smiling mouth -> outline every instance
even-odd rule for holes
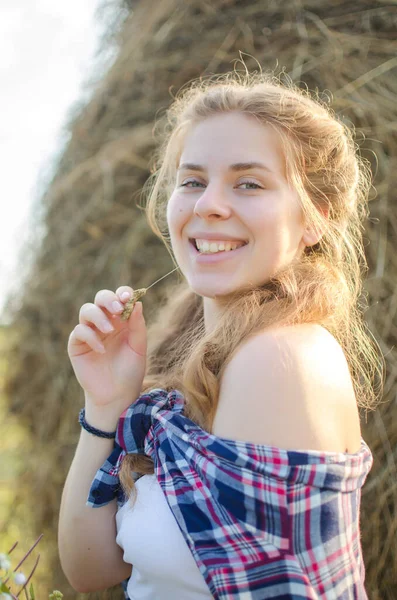
[[[210,252],[206,251],[204,252],[199,250],[197,247],[194,239],[189,238],[189,242],[193,247],[198,254],[203,255],[210,255],[225,254],[233,252],[237,250],[238,250],[246,245],[248,245],[248,242],[244,242],[239,246],[233,250],[219,250],[215,252]]]

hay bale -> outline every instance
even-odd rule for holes
[[[155,120],[172,100],[172,94],[194,77],[232,70],[240,51],[250,71],[261,69],[284,68],[294,81],[313,89],[328,90],[334,95],[333,108],[357,129],[362,155],[372,163],[377,193],[371,201],[371,219],[367,232],[367,259],[370,269],[365,287],[370,299],[366,319],[385,352],[388,371],[384,403],[362,425],[363,435],[374,453],[374,466],[362,493],[362,542],[366,568],[366,585],[370,598],[394,598],[397,592],[395,529],[396,491],[390,488],[390,476],[395,473],[397,427],[392,420],[392,405],[387,403],[395,390],[396,354],[388,350],[396,345],[396,262],[392,240],[397,236],[396,188],[397,104],[396,6],[375,6],[370,0],[362,0],[358,5],[347,0],[319,3],[315,0],[243,3],[238,0],[163,0],[157,3],[144,1],[110,3],[110,10],[122,9],[123,19],[115,19],[107,44],[116,39],[119,48],[117,59],[96,87],[89,104],[80,106],[67,126],[71,138],[57,164],[55,175],[42,192],[40,225],[46,231],[36,250],[17,297],[9,297],[8,310],[11,316],[10,334],[6,350],[9,365],[5,387],[10,409],[26,426],[37,450],[26,458],[26,470],[16,484],[16,496],[32,506],[37,535],[45,533],[52,587],[63,590],[66,600],[77,597],[61,571],[55,544],[61,492],[80,432],[77,417],[84,396],[75,378],[66,351],[68,335],[77,322],[79,306],[92,300],[100,288],[116,289],[121,283],[144,288],[174,267],[161,242],[153,236],[138,205],[139,194],[150,173],[150,160],[155,142],[152,134]],[[164,292],[177,275],[172,275],[157,286],[145,297],[145,314],[148,322]],[[99,596],[123,598],[121,587]]]

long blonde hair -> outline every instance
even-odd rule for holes
[[[353,133],[318,96],[301,89],[288,80],[282,83],[274,73],[239,74],[234,72],[198,79],[179,92],[165,114],[164,126],[160,134],[151,176],[143,188],[143,195],[147,197],[146,214],[151,229],[163,242],[174,261],[166,219],[166,205],[175,185],[176,171],[186,135],[196,124],[213,115],[233,111],[253,116],[258,122],[275,128],[283,144],[289,185],[297,190],[307,224],[323,233],[318,243],[305,249],[300,259],[276,274],[264,285],[234,294],[233,300],[227,303],[215,328],[207,333],[204,328],[203,299],[192,291],[185,281],[168,289],[164,304],[157,312],[155,321],[148,326],[148,366],[141,393],[154,388],[179,389],[185,397],[185,414],[210,433],[218,402],[219,384],[224,370],[240,343],[266,328],[301,323],[317,323],[326,328],[342,346],[348,362],[359,407],[374,411],[382,394],[384,359],[380,348],[361,317],[365,305],[362,291],[363,277],[368,269],[364,252],[362,231],[369,213],[368,197],[371,186],[371,173],[368,162],[360,157]],[[128,497],[135,502],[136,492],[133,475],[154,473],[152,458],[142,455],[127,455],[121,467],[120,482]],[[378,399],[375,382],[378,373]]]

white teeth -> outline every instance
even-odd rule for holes
[[[222,251],[227,251],[234,250],[241,246],[245,244],[241,242],[233,242],[227,241],[223,242],[216,243],[218,242],[212,242],[205,240],[195,240],[197,249],[202,253],[216,253]]]

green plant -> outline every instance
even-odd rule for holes
[[[33,585],[31,582],[28,592],[27,586],[31,579],[37,567],[41,555],[39,554],[30,575],[26,578],[24,574],[18,570],[23,563],[43,537],[42,533],[32,546],[14,569],[11,569],[11,562],[10,555],[17,545],[16,541],[8,553],[0,553],[0,600],[17,600],[22,592],[24,592],[26,600],[36,600]],[[49,600],[61,600],[64,596],[58,589],[49,594]],[[10,589],[11,582],[15,585],[23,586],[16,594]]]

